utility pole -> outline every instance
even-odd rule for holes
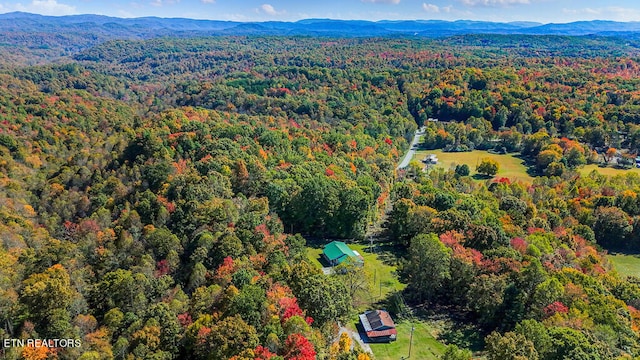
[[[376,281],[376,277],[377,269],[374,268],[374,274],[373,283],[375,286]]]
[[[413,324],[412,322],[412,324],[410,336],[410,340],[409,353],[407,359],[409,359],[411,355],[412,341],[413,333],[415,328]]]

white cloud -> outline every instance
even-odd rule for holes
[[[284,14],[285,13],[284,9],[283,11],[279,11],[275,9],[272,5],[268,4],[264,4],[260,6],[260,10],[264,13],[271,16],[275,16]]]
[[[432,4],[423,3],[422,6],[423,10],[430,13],[439,13],[440,11],[440,7],[436,5]]]
[[[469,6],[478,6],[493,7],[497,7],[513,5],[524,5],[532,3],[530,0],[458,0],[463,4]]]
[[[133,18],[136,16],[130,12],[129,12],[125,10],[120,9],[119,11],[118,9],[118,16],[124,18]]]
[[[277,12],[273,6],[269,4],[264,4],[259,7],[263,10],[262,11],[270,15],[277,15]]]
[[[180,0],[152,0],[151,3],[151,5],[155,6],[160,7],[164,5],[172,5],[180,2]]]
[[[577,9],[565,9],[567,8],[563,9],[563,13],[566,14],[570,15],[589,14],[596,15],[600,13],[600,11],[591,8]]]
[[[367,3],[386,4],[399,4],[401,0],[361,0],[362,2]]]
[[[423,3],[422,5],[422,9],[426,12],[431,13],[451,13],[453,10],[453,6],[450,5],[448,6],[441,7],[434,4],[427,3]]]
[[[216,0],[201,0],[202,3],[207,4],[212,4],[216,2]]]
[[[73,6],[57,2],[57,0],[33,0],[30,4],[24,5],[19,3],[15,5],[15,10],[46,15],[68,15],[77,13],[75,5]]]
[[[576,16],[580,19],[600,19],[622,21],[640,21],[640,10],[635,9],[612,6],[611,7],[597,8],[567,9],[563,9],[563,14]]]
[[[237,14],[221,14],[220,20],[232,21],[245,22],[252,21],[252,18],[251,18],[245,14],[241,14],[235,13]]]

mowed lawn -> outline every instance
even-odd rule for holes
[[[357,309],[363,311],[368,309],[374,304],[380,300],[385,298],[390,292],[403,290],[406,285],[401,283],[395,274],[396,267],[387,264],[380,259],[377,253],[373,253],[366,251],[369,246],[361,244],[348,244],[351,249],[357,251],[364,259],[364,273],[367,278],[369,290],[364,293],[359,294],[360,298],[358,302],[363,304]],[[307,247],[307,256],[310,262],[320,269],[323,266],[320,261],[320,257],[322,252],[322,247]]]
[[[629,276],[640,276],[640,254],[623,254],[619,253],[617,254],[612,254],[608,255],[608,259],[613,264],[614,268],[622,277]]]
[[[376,360],[397,360],[409,356],[409,346],[411,335],[411,328],[413,323],[414,328],[410,359],[419,359],[424,360],[439,359],[446,349],[445,345],[437,341],[432,333],[432,328],[427,323],[420,321],[416,321],[412,323],[405,321],[397,324],[397,332],[398,330],[397,340],[391,343],[370,344]]]
[[[497,177],[505,177],[513,180],[531,183],[534,179],[527,173],[527,169],[523,160],[511,154],[502,155],[490,153],[486,151],[477,150],[469,152],[444,152],[441,150],[420,150],[413,159],[420,161],[425,158],[428,154],[435,154],[439,160],[436,166],[448,169],[457,165],[467,164],[471,171],[471,175],[478,174],[475,170],[476,166],[485,158],[489,158],[498,162],[500,166]]]
[[[578,169],[578,171],[582,176],[586,176],[594,170],[598,172],[603,175],[610,176],[623,175],[631,173],[640,174],[640,168],[623,169],[619,169],[611,167],[600,167],[595,164],[589,164],[591,165],[586,165]]]
[[[359,313],[376,307],[377,302],[387,297],[391,292],[403,290],[406,285],[400,282],[395,274],[396,267],[385,263],[379,253],[372,253],[367,251],[369,246],[360,244],[348,244],[350,248],[361,254],[364,259],[364,272],[369,285],[369,291],[365,294],[360,294],[357,309]],[[413,336],[411,355],[411,359],[439,359],[447,346],[437,341],[434,335],[434,328],[427,322],[415,320],[412,324],[415,328]],[[398,339],[391,343],[370,344],[376,360],[396,360],[408,355],[412,323],[404,321],[397,323]],[[322,252],[322,247],[307,247],[307,254],[309,261],[317,267],[321,268],[320,256]],[[354,316],[353,320],[345,325],[352,330],[356,330],[356,325],[359,317]],[[387,257],[391,256],[387,253],[383,253]]]
[[[307,247],[307,256],[309,263],[320,269],[324,266],[320,263],[320,257],[322,253],[322,247],[317,248],[313,247]]]

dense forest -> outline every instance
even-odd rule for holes
[[[640,176],[631,172],[616,177],[576,171],[586,164],[602,162],[629,169],[640,149],[640,63],[635,52],[619,39],[545,36],[471,36],[432,40],[283,37],[222,37],[110,40],[87,48],[61,49],[73,55],[49,64],[25,67],[20,57],[4,57],[0,85],[0,339],[82,339],[80,347],[8,347],[0,350],[6,359],[373,359],[338,335],[338,323],[356,315],[348,274],[325,275],[309,262],[306,245],[332,239],[369,242],[373,227],[382,222],[385,234],[378,239],[394,249],[397,276],[408,287],[380,302],[396,317],[446,315],[474,334],[454,333],[439,340],[448,344],[445,359],[470,359],[471,353],[491,359],[620,359],[640,356],[640,278],[619,276],[605,256],[606,250],[640,251]],[[535,179],[530,183],[499,177],[478,180],[459,168],[422,170],[415,161],[406,169],[395,169],[419,126],[426,127],[419,148],[456,152],[483,150],[521,156]]]

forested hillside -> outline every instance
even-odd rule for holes
[[[640,277],[620,278],[607,261],[603,250],[636,251],[640,248],[640,176],[632,173],[611,178],[594,172],[584,177],[577,170],[589,163],[630,168],[640,148],[638,55],[618,39],[562,37],[558,47],[556,37],[471,36],[434,40],[267,37],[165,38],[146,40],[112,40],[84,49],[67,49],[73,55],[56,64],[23,67],[7,60],[0,81],[0,339],[82,339],[79,348],[4,348],[2,355],[9,359],[368,359],[361,349],[333,344],[338,337],[337,320],[350,320],[355,314],[348,275],[325,275],[308,261],[306,242],[363,241],[382,220],[395,258],[389,259],[407,287],[401,294],[409,308],[394,294],[380,302],[396,316],[445,316],[475,334],[445,333],[440,340],[451,345],[444,358],[469,358],[467,347],[490,359],[597,359],[630,358],[640,355]],[[419,148],[450,152],[484,150],[520,157],[535,180],[529,184],[502,177],[474,179],[459,168],[423,170],[416,162],[397,172],[396,167],[419,126],[426,125]]]

